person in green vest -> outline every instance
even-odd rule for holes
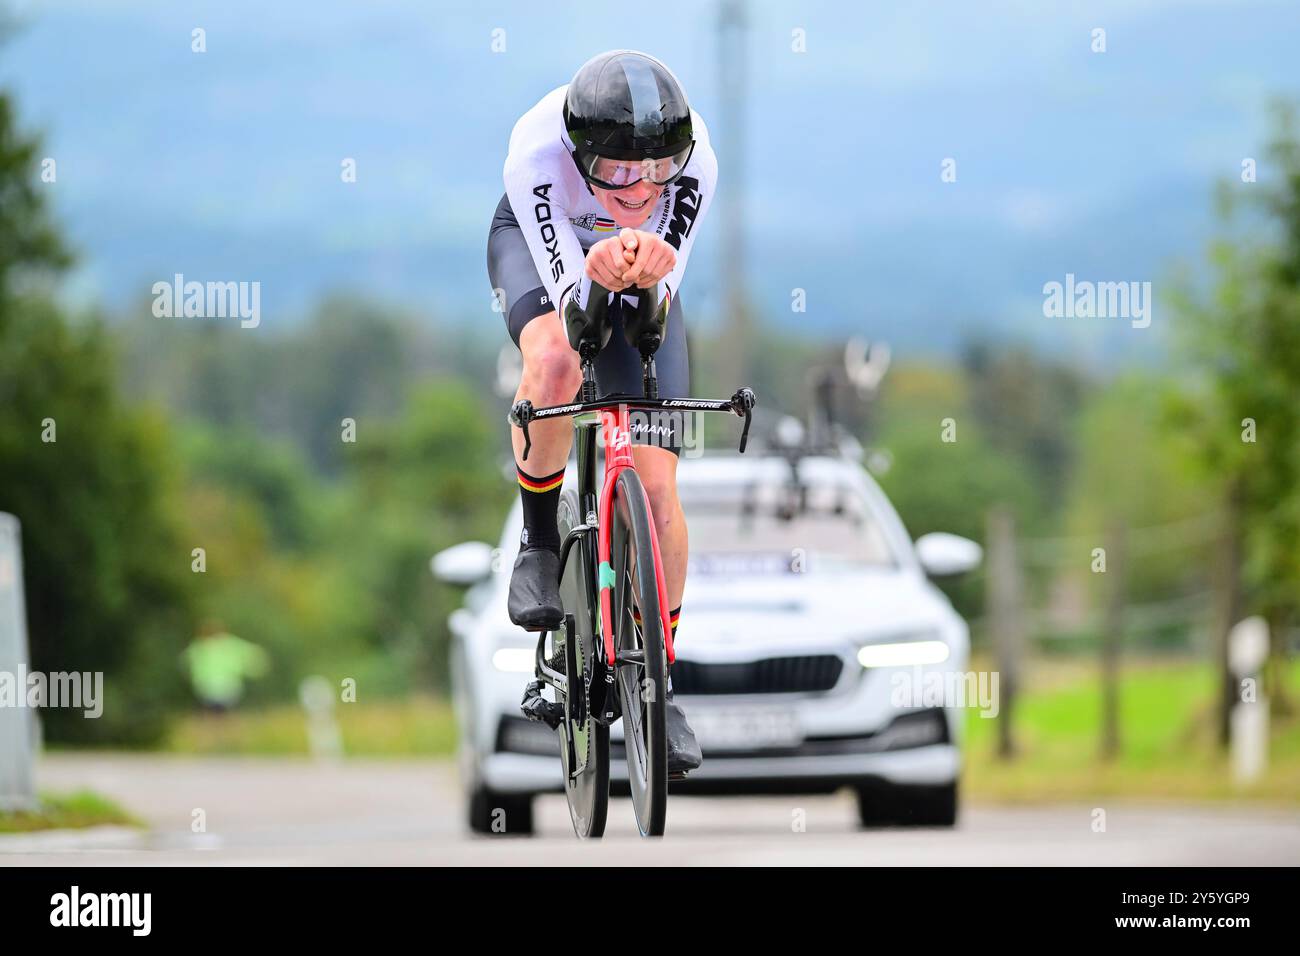
[[[209,622],[196,639],[183,653],[194,690],[205,708],[217,712],[225,712],[237,705],[243,694],[245,681],[264,675],[269,668],[269,657],[259,646],[226,631],[217,622]]]

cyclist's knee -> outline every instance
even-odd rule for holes
[[[637,460],[637,470],[656,518],[667,517],[676,511],[677,505],[676,456],[667,449],[643,446],[633,450]]]
[[[552,404],[570,401],[582,383],[578,356],[571,348],[554,312],[529,322],[519,340],[524,362],[524,377],[528,384],[531,398],[535,404]]]

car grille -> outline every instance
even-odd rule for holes
[[[679,660],[672,667],[673,692],[688,695],[764,694],[773,693],[814,693],[828,691],[838,682],[843,666],[842,658],[834,655],[810,655],[772,658],[742,663],[707,663]]]
[[[559,756],[558,734],[543,723],[531,721],[521,717],[504,716],[500,719],[495,747],[496,752],[541,755],[552,757]]]

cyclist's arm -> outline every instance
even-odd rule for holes
[[[566,202],[561,185],[553,174],[539,172],[525,164],[508,159],[504,171],[505,184],[511,207],[523,233],[538,273],[557,312],[562,309],[563,301],[583,275],[584,253],[566,213]]]
[[[669,217],[663,238],[677,250],[676,265],[662,281],[669,294],[676,296],[701,224],[711,205],[716,188],[718,169],[717,160],[705,135],[700,141],[683,176],[670,187],[673,191]]]

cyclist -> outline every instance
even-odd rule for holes
[[[512,338],[523,355],[523,372],[517,396],[541,406],[572,402],[581,388],[580,364],[560,319],[570,298],[583,305],[593,280],[612,292],[612,336],[594,364],[600,394],[642,394],[640,354],[623,339],[621,310],[624,298],[658,286],[670,299],[666,333],[655,359],[661,395],[689,395],[687,349],[679,290],[691,249],[714,192],[718,166],[705,127],[673,73],[662,63],[643,53],[621,50],[602,53],[582,66],[569,84],[550,92],[515,124],[504,169],[505,192],[491,224],[487,252],[489,276]],[[510,584],[509,611],[513,623],[535,631],[560,626],[558,500],[573,433],[569,420],[534,423],[529,459],[522,461],[523,435],[511,428],[525,525]],[[636,466],[650,500],[665,573],[673,634],[678,626],[687,555],[687,532],[675,487],[683,422],[670,416],[654,425],[635,415],[632,426]],[[697,768],[702,760],[693,732],[673,698],[669,675],[666,735],[670,773]]]

